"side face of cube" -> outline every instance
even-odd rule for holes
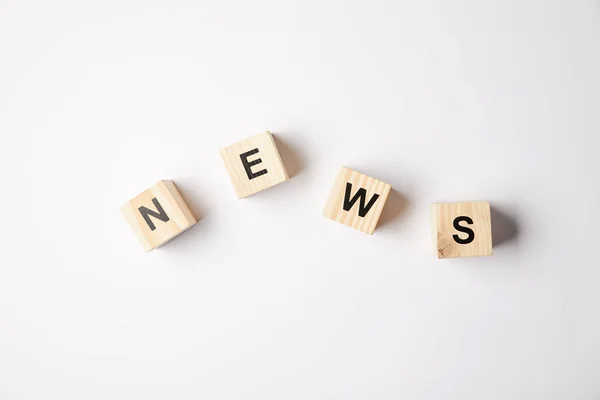
[[[178,235],[196,223],[195,218],[184,201],[173,182],[163,180],[136,196],[121,207],[121,211],[129,225],[146,251],[155,249]]]
[[[238,198],[244,198],[283,182],[289,179],[283,163],[273,138],[270,132],[267,131],[221,149],[220,153],[235,190],[236,194]]]
[[[489,201],[471,201],[456,203],[435,203],[431,205],[432,233],[436,258],[450,258],[480,256],[492,256],[491,214]]]

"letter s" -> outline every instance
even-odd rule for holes
[[[456,230],[460,232],[467,233],[468,237],[465,239],[461,239],[458,235],[454,234],[453,239],[459,244],[468,244],[474,241],[475,235],[474,231],[470,228],[459,225],[460,222],[465,222],[470,225],[472,225],[473,221],[470,217],[464,216],[459,216],[453,220],[453,225]]]

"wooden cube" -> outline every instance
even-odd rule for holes
[[[348,168],[342,167],[337,176],[332,190],[326,204],[323,214],[325,217],[369,234],[373,234],[392,186],[391,185],[371,177]]]
[[[133,230],[146,251],[150,251],[160,246],[194,225],[197,221],[182,198],[173,181],[167,180],[162,180],[157,183],[122,206],[121,211],[130,226]]]
[[[431,205],[432,234],[434,243],[436,258],[450,258],[476,256],[492,256],[492,239],[490,205],[488,201],[472,201],[470,202],[448,203],[435,203]]]
[[[285,181],[289,179],[283,163],[276,146],[273,138],[270,132],[266,131],[221,149],[220,153],[233,185],[238,198],[244,198]]]

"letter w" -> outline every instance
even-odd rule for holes
[[[345,211],[349,211],[360,197],[360,202],[358,214],[361,217],[365,217],[371,208],[375,203],[379,197],[379,194],[374,194],[369,201],[365,206],[366,195],[366,191],[364,188],[360,188],[352,198],[350,199],[352,187],[351,183],[347,182],[346,187],[343,208]]]
[[[143,206],[139,207],[138,209],[145,221],[153,232],[157,228],[150,218],[151,216],[165,222],[170,221],[168,216],[156,198],[153,198],[152,201],[158,212],[149,209]]]

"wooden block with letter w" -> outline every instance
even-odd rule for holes
[[[373,234],[381,214],[389,193],[391,189],[391,185],[371,177],[348,168],[342,167],[337,176],[334,186],[328,199],[323,214],[325,217],[369,234]]]
[[[131,200],[121,207],[121,212],[146,251],[150,251],[160,246],[194,225],[197,221],[181,196],[173,181],[167,180],[162,180],[157,183]]]

